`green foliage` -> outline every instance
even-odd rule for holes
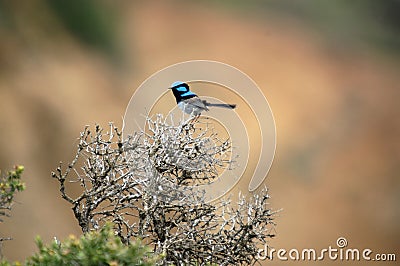
[[[106,224],[101,230],[88,233],[84,235],[79,239],[72,235],[62,243],[54,241],[49,245],[45,245],[39,236],[36,240],[39,252],[27,259],[24,264],[17,262],[11,263],[5,260],[0,260],[0,266],[14,266],[25,265],[29,266],[40,265],[109,265],[113,266],[122,265],[137,265],[146,266],[155,264],[157,257],[152,254],[148,248],[143,245],[138,241],[127,246],[122,243],[119,237],[115,235],[111,224]],[[8,174],[0,178],[0,209],[9,210],[14,197],[15,192],[25,190],[25,185],[21,180],[21,176],[24,169],[24,166],[16,166],[14,171],[8,171]],[[0,212],[3,215],[8,215],[4,212]]]
[[[110,265],[114,266],[119,265],[154,265],[157,258],[150,252],[149,248],[145,247],[138,241],[129,245],[124,245],[118,236],[115,236],[111,225],[109,223],[99,231],[93,231],[85,234],[78,239],[74,236],[71,236],[61,243],[57,241],[53,241],[50,245],[45,246],[40,237],[37,237],[36,242],[40,251],[26,260],[25,265],[29,266],[40,265]]]
[[[21,176],[24,170],[24,166],[15,166],[15,168],[13,171],[9,171],[6,175],[0,175],[0,217],[5,216],[9,216],[8,212],[11,208],[12,203],[16,192],[23,191],[25,188],[25,184],[21,180]],[[2,260],[0,262],[0,266],[5,265],[12,265],[7,262]],[[0,245],[2,241],[12,239],[10,238],[4,238],[0,237]],[[0,259],[1,259],[1,246],[0,248]],[[0,223],[4,220],[0,219]],[[19,264],[14,264],[17,265]]]
[[[21,266],[22,264],[18,262],[11,263],[5,260],[1,260],[0,262],[0,266]]]
[[[64,27],[75,37],[82,42],[93,47],[95,47],[111,55],[115,55],[116,49],[115,43],[116,37],[115,30],[117,17],[113,11],[113,5],[108,4],[103,1],[91,0],[81,0],[77,1],[71,0],[67,1],[63,0],[46,0],[47,3]]]
[[[10,209],[10,205],[12,202],[16,191],[23,191],[25,188],[25,184],[21,181],[21,177],[23,170],[24,172],[24,167],[22,166],[15,166],[15,167],[14,171],[9,171],[6,176],[1,176],[0,181],[0,208],[3,209]],[[6,214],[4,213],[0,213],[4,215]]]

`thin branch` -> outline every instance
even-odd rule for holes
[[[206,265],[210,264],[227,265],[248,265],[257,262],[257,251],[273,236],[271,229],[274,225],[273,218],[274,212],[269,209],[267,189],[262,190],[259,194],[246,198],[241,194],[235,205],[230,199],[220,199],[212,203],[204,203],[204,192],[192,188],[218,180],[218,171],[230,169],[234,160],[232,142],[221,139],[208,122],[200,131],[196,123],[185,122],[175,125],[168,119],[156,114],[155,118],[147,118],[146,128],[124,138],[118,128],[111,123],[107,131],[96,125],[92,132],[87,126],[80,135],[77,152],[72,162],[63,171],[61,164],[52,175],[59,183],[61,196],[72,205],[73,212],[83,232],[97,230],[108,221],[114,222],[114,231],[127,245],[136,238],[140,238],[153,247],[155,252],[164,255],[163,265],[185,265],[189,264]],[[74,197],[66,184],[80,184],[80,194]]]

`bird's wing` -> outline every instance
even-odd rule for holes
[[[208,111],[209,110],[205,103],[198,97],[194,97],[192,98],[186,100],[184,100],[188,103],[200,109]]]

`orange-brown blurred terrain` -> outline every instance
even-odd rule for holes
[[[59,161],[68,162],[73,158],[78,135],[85,125],[98,123],[105,126],[111,120],[120,126],[127,104],[135,89],[151,74],[171,64],[192,59],[206,59],[220,61],[235,66],[249,75],[263,91],[274,113],[277,130],[277,147],[275,160],[265,184],[270,188],[272,208],[284,210],[277,216],[276,237],[269,244],[276,249],[307,248],[321,249],[336,245],[336,239],[341,236],[346,237],[351,248],[369,248],[376,252],[399,254],[400,242],[400,140],[400,109],[398,105],[400,97],[400,64],[397,44],[383,46],[362,36],[366,32],[374,30],[369,20],[361,18],[350,25],[340,16],[333,18],[336,31],[322,23],[312,22],[295,15],[296,11],[285,12],[285,7],[267,6],[257,8],[258,1],[250,1],[254,6],[228,6],[208,2],[201,4],[186,1],[119,1],[115,3],[99,0],[103,9],[94,15],[103,19],[102,29],[106,32],[98,34],[114,40],[96,39],[97,28],[93,30],[94,37],[86,39],[75,32],[73,26],[62,22],[58,7],[54,7],[52,1],[35,0],[22,3],[0,0],[0,169],[7,170],[17,163],[25,166],[26,191],[19,194],[13,207],[12,216],[0,224],[0,236],[11,236],[14,240],[3,243],[3,253],[9,260],[22,260],[35,251],[34,236],[41,235],[46,242],[56,237],[61,240],[70,234],[80,234],[80,230],[67,203],[60,198],[57,182],[49,175],[57,166]],[[335,264],[340,263],[326,260],[317,264]],[[287,263],[274,260],[273,265]],[[80,22],[77,16],[72,22]],[[306,262],[294,262],[299,266]]]

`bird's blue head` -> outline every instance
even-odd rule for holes
[[[187,83],[179,81],[175,81],[171,86],[169,89],[171,89],[176,99],[177,103],[178,103],[182,100],[191,98],[196,97],[196,96],[197,95],[190,91],[189,86]]]

